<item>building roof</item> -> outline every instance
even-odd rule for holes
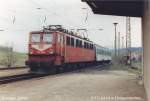
[[[92,11],[96,14],[112,15],[125,16],[140,17],[144,14],[143,13],[144,0],[82,0],[82,1],[87,3],[92,9]]]

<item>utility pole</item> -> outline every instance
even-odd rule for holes
[[[120,56],[120,32],[118,32],[118,56]]]
[[[126,17],[126,51],[127,61],[127,65],[131,66],[131,28],[130,17]]]
[[[115,27],[115,34],[114,45],[114,49],[115,61],[116,59],[116,55],[117,57],[116,53],[117,49],[116,51],[116,43],[117,45],[116,38],[116,34],[117,30],[116,32],[116,27],[118,23],[113,23]]]
[[[123,51],[124,47],[124,37],[122,35],[122,57],[124,54],[124,49]]]

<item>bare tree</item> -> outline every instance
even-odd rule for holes
[[[3,60],[2,59],[2,64],[8,67],[9,67],[13,66],[16,62],[17,60],[16,59],[15,52],[13,52],[13,47],[6,47],[4,54],[5,54]]]

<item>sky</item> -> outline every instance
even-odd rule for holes
[[[3,46],[13,46],[15,50],[16,51],[23,52],[27,52],[28,50],[28,36],[30,31],[34,31],[39,30],[43,27],[41,26],[60,24],[58,25],[62,25],[67,29],[73,29],[84,28],[88,29],[87,34],[87,35],[93,42],[106,47],[113,48],[114,46],[114,27],[113,23],[116,22],[118,23],[117,28],[117,33],[119,33],[120,31],[121,37],[125,37],[126,29],[126,17],[117,16],[105,15],[101,15],[93,14],[93,13],[90,7],[85,3],[80,0],[0,0],[0,45]],[[141,45],[141,20],[140,18],[132,17],[131,20],[131,39],[132,39],[131,43],[132,47],[140,47]],[[103,29],[104,30],[99,30],[99,29]],[[85,9],[82,8],[87,8]],[[87,21],[86,19],[87,16]]]

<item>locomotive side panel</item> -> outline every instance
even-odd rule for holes
[[[94,61],[95,57],[94,59],[95,54],[93,49],[88,49],[84,48],[84,40],[79,38],[74,37],[67,35],[66,38],[66,44],[65,48],[66,46],[65,57],[65,61],[66,63],[77,62],[90,62]]]

